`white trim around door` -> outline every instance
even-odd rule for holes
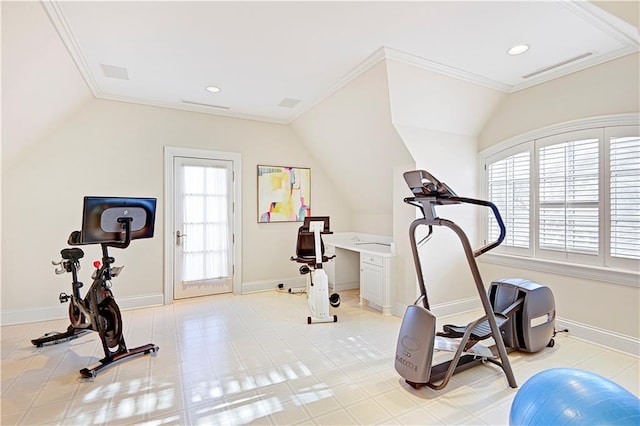
[[[233,195],[234,235],[234,269],[232,289],[233,293],[238,295],[242,293],[242,203],[241,190],[242,186],[241,153],[236,153],[167,146],[164,149],[164,304],[172,304],[174,299],[174,289],[173,285],[174,277],[174,220],[174,157],[183,157],[233,161],[234,187]]]

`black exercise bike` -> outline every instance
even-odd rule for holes
[[[92,276],[93,282],[83,299],[80,290],[84,284],[77,279],[81,260],[84,256],[83,250],[77,247],[61,249],[61,262],[51,262],[57,267],[55,274],[72,273],[72,294],[60,293],[59,297],[60,303],[70,302],[68,309],[70,324],[65,332],[52,332],[31,341],[37,347],[61,343],[77,338],[91,330],[99,333],[105,355],[97,364],[79,370],[83,378],[94,378],[100,370],[115,362],[134,355],[154,353],[160,349],[151,343],[131,349],[127,348],[123,334],[121,313],[111,290],[111,279],[118,276],[123,267],[112,266],[116,260],[108,254],[109,247],[124,249],[128,247],[132,239],[153,237],[153,232],[156,200],[147,198],[95,197],[84,197],[83,231],[73,231],[68,240],[68,244],[73,246],[99,243],[102,248],[102,261],[94,262],[95,270]]]

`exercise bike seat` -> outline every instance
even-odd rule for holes
[[[316,264],[316,257],[301,256],[293,257],[293,256],[289,259],[298,263],[302,263],[310,265],[312,265]],[[331,256],[322,255],[322,261],[323,263],[336,257],[334,256],[336,255]]]
[[[83,250],[79,248],[69,248],[61,250],[61,255],[63,259],[67,260],[71,260],[75,262],[76,262],[80,259],[83,258],[84,254]]]

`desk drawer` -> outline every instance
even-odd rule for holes
[[[383,265],[383,257],[381,256],[365,253],[361,253],[360,256],[360,262],[365,263],[382,267]]]

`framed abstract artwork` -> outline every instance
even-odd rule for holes
[[[258,223],[283,222],[303,222],[305,217],[310,216],[310,169],[293,167],[279,166],[257,165],[258,206]]]

